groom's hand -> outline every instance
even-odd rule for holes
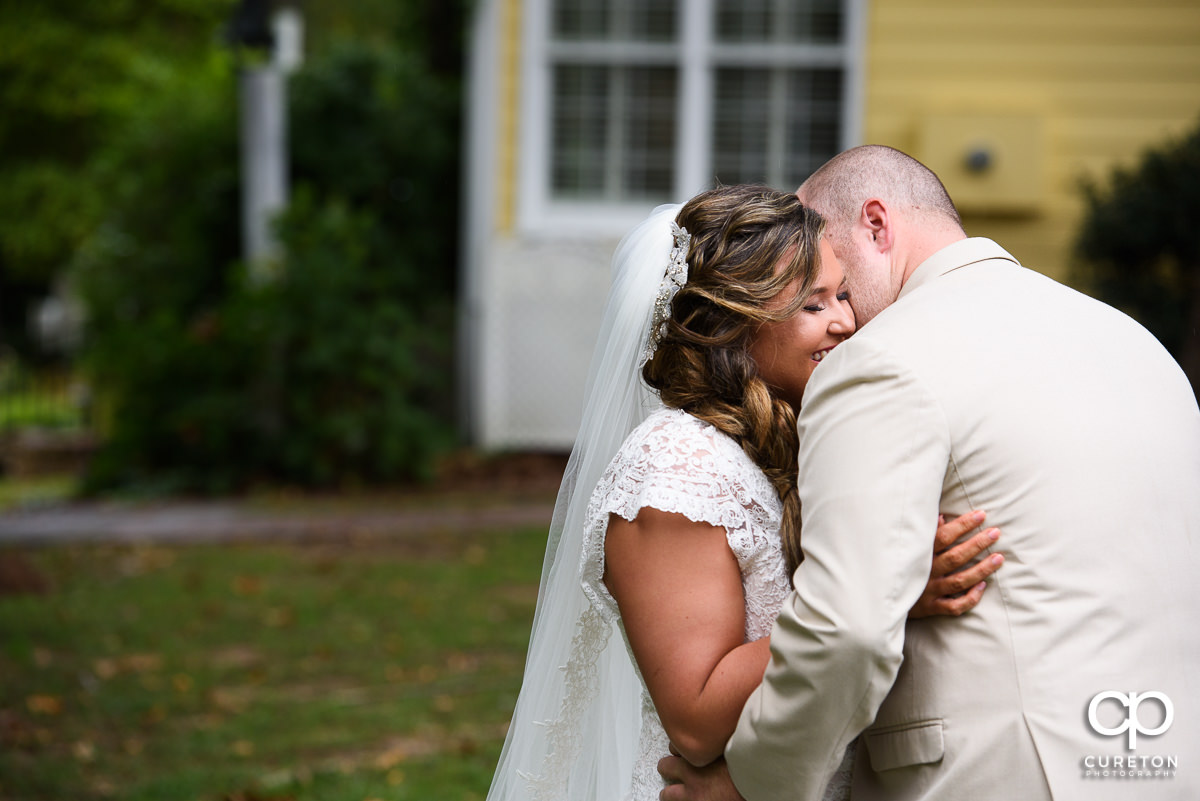
[[[692,765],[680,756],[674,755],[659,760],[658,772],[669,784],[660,794],[660,801],[744,801],[734,786],[724,759],[720,758],[706,766],[699,768]]]

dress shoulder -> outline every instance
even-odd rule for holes
[[[615,617],[615,606],[602,582],[604,567],[604,540],[610,513],[632,521],[644,506],[682,515],[691,520],[725,528],[730,547],[739,563],[746,564],[770,546],[772,536],[777,540],[781,509],[776,491],[763,473],[735,441],[709,424],[679,409],[661,409],[650,416],[628,436],[593,491],[586,514],[581,569],[584,591],[597,606]]]

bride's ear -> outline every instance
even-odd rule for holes
[[[886,203],[879,199],[873,198],[867,200],[862,207],[859,221],[869,235],[873,246],[878,252],[884,252],[890,249],[893,243],[894,234],[891,224],[892,220]]]

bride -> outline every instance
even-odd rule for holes
[[[492,801],[654,801],[665,786],[655,767],[671,746],[694,765],[719,760],[743,705],[768,665],[770,629],[800,559],[795,415],[806,380],[823,357],[855,329],[837,261],[820,257],[822,220],[790,194],[758,186],[731,186],[704,192],[683,205],[661,206],[622,240],[614,256],[613,282],[588,379],[583,420],[563,479],[551,527],[523,683],[488,799]],[[910,615],[961,614],[979,602],[991,564],[962,567],[993,541],[994,528],[952,546],[983,519],[978,512],[938,526],[930,585]],[[849,751],[825,798],[847,798],[851,757]]]

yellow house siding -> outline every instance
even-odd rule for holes
[[[511,233],[515,222],[519,142],[520,90],[521,70],[522,0],[501,0],[501,22],[499,34],[501,38],[498,86],[501,100],[498,106],[497,134],[498,138],[497,150],[496,213],[495,219],[496,233],[505,234]]]
[[[893,145],[922,158],[922,125],[933,115],[1025,115],[1033,118],[1042,134],[1044,165],[1034,207],[1004,214],[963,211],[968,233],[993,237],[1031,267],[1064,278],[1082,202],[1078,187],[1083,176],[1103,176],[1112,166],[1132,164],[1147,146],[1157,145],[1200,122],[1200,4],[1192,0],[1067,1],[1054,3],[946,0],[867,0],[863,141]]]

